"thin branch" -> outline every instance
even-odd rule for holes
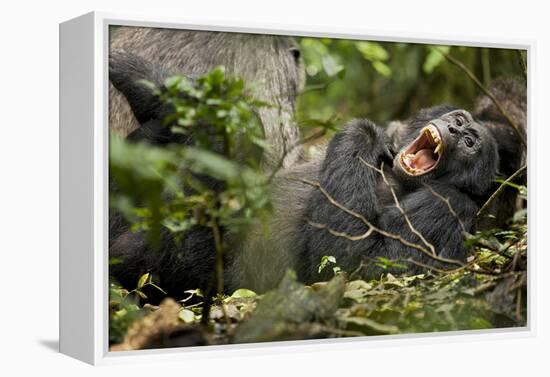
[[[283,168],[286,157],[296,148],[312,141],[325,135],[328,129],[324,128],[322,130],[311,135],[296,142],[287,149],[286,143],[283,143],[283,153],[273,170],[271,172],[266,181],[267,184],[271,183],[274,178],[279,171]]]
[[[302,178],[295,178],[299,181],[306,184],[314,187],[318,189],[332,205],[338,208],[348,214],[362,221],[366,225],[370,228],[374,228],[376,227],[362,215],[344,206],[338,202],[321,186],[319,182],[310,181],[310,180]]]
[[[517,289],[519,289],[523,286],[526,285],[526,278],[527,280],[526,273],[524,272],[519,272],[521,273],[513,277],[516,281],[508,290],[508,292],[512,292]]]
[[[516,320],[517,322],[521,322],[523,318],[522,313],[521,315],[522,303],[522,291],[521,289],[517,289],[516,304],[515,312]]]
[[[526,148],[527,142],[525,136],[520,127],[509,115],[505,110],[502,105],[490,91],[486,88],[469,68],[468,68],[461,62],[449,54],[442,51],[436,48],[436,49],[445,59],[459,68],[469,77],[484,94],[488,96],[495,105],[499,111],[510,124],[512,126],[521,142]]]
[[[301,178],[290,178],[314,187],[320,191],[331,204],[348,214],[362,221],[369,229],[369,231],[375,232],[385,237],[396,240],[409,247],[420,251],[432,259],[443,263],[447,263],[462,266],[465,264],[460,261],[446,258],[435,255],[425,247],[409,241],[399,235],[387,232],[377,227],[369,221],[362,215],[346,207],[337,201],[317,182],[316,182]],[[353,237],[355,236],[347,235],[349,237]]]
[[[524,57],[524,51],[520,50],[517,50],[519,61],[520,65],[522,69],[522,75],[525,80],[527,79],[527,65],[526,60]]]
[[[369,228],[368,231],[362,234],[355,236],[348,235],[347,233],[337,231],[328,227],[327,225],[314,222],[308,219],[306,219],[307,223],[313,227],[319,229],[325,229],[331,234],[337,237],[340,237],[345,238],[351,241],[357,241],[365,239],[369,237],[373,232],[373,228]]]
[[[278,172],[283,166],[286,158],[289,153],[287,150],[286,144],[287,143],[283,142],[283,152],[277,164],[272,171],[269,176],[266,182],[268,185],[272,181]],[[294,149],[294,148],[295,147],[291,148]]]
[[[211,218],[211,226],[213,233],[215,244],[216,259],[215,260],[215,269],[217,286],[217,290],[218,296],[223,295],[224,289],[224,271],[223,252],[224,252],[221,234],[220,230],[219,225],[216,218]],[[228,315],[226,310],[224,301],[220,300],[220,305],[222,312],[224,318],[226,323],[228,333],[232,332],[231,331],[231,321]]]
[[[524,165],[515,172],[503,182],[501,184],[493,194],[489,198],[478,211],[476,215],[477,219],[491,204],[502,192],[507,185],[514,180],[522,175],[527,169],[527,165]]]
[[[311,85],[305,88],[300,92],[299,91],[298,95],[302,95],[310,92],[317,91],[321,91],[326,89],[330,83],[323,83],[321,84]]]
[[[364,268],[368,267],[369,264],[365,264],[362,259],[358,267],[353,271],[349,274],[349,279],[352,280],[354,276],[355,276]]]
[[[322,128],[320,131],[316,132],[305,138],[300,141],[299,144],[302,145],[306,144],[321,137],[325,136],[328,130],[328,128]]]
[[[442,274],[450,274],[456,271],[457,269],[450,270],[446,270],[440,269],[431,265],[425,264],[417,261],[411,258],[409,258],[402,260],[404,261],[418,266],[427,269],[435,271]],[[462,270],[462,267],[458,268]]]
[[[300,96],[307,93],[315,91],[322,91],[326,90],[329,86],[337,81],[337,76],[336,76],[324,83],[312,85],[309,86],[304,88],[303,90],[298,93],[298,96]]]
[[[380,168],[378,168],[372,165],[359,156],[358,158],[362,163],[378,172],[382,177],[385,184],[389,188],[393,198],[396,207],[400,212],[403,216],[410,230],[414,234],[423,242],[426,247],[428,247],[433,255],[437,255],[435,248],[431,243],[427,241],[423,235],[413,226],[408,216],[402,206],[401,206],[394,189],[387,179],[384,172],[383,167],[383,161]]]
[[[467,233],[467,232],[464,225],[462,221],[452,206],[449,199],[443,196],[437,192],[429,185],[425,183],[424,182],[424,186],[435,196],[446,204],[451,214],[456,218],[460,225],[463,233]]]

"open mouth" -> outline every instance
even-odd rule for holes
[[[400,163],[406,173],[416,176],[424,174],[434,169],[438,164],[443,152],[443,144],[441,136],[438,130],[435,126],[430,124],[422,129],[419,136],[407,147],[400,153]]]

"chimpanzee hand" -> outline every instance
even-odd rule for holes
[[[385,145],[385,148],[382,155],[381,156],[381,161],[379,162],[383,162],[387,167],[388,165],[391,169],[393,166],[393,164],[396,153],[394,149],[394,144],[388,141]]]

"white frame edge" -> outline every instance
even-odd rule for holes
[[[117,352],[108,352],[108,116],[108,30],[110,25],[119,25],[284,35],[358,39],[395,42],[420,43],[519,49],[528,50],[528,141],[532,133],[532,95],[534,41],[480,38],[404,33],[339,28],[327,33],[324,28],[307,25],[261,25],[250,22],[245,23],[134,16],[93,12],[60,24],[60,324],[60,352],[91,364],[108,364],[191,358],[226,357],[248,354],[252,355],[292,353],[297,351],[338,350],[360,347],[397,346],[401,345],[507,339],[514,337],[531,337],[535,335],[535,307],[532,299],[535,295],[535,254],[533,245],[529,245],[528,318],[527,327],[499,329],[458,331],[454,332],[280,342]],[[530,199],[528,203],[529,233],[532,229],[531,221],[535,207],[531,206],[535,192],[532,174],[528,174]],[[528,157],[529,171],[533,171],[532,158],[534,145],[529,142]]]

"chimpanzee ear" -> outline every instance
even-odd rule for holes
[[[160,99],[155,95],[150,87],[140,81],[144,80],[148,81],[159,87],[161,86],[168,73],[158,66],[137,55],[121,50],[111,50],[109,56],[109,78],[114,87],[122,93],[126,98],[137,120],[142,125],[150,119],[158,119],[162,106]]]

